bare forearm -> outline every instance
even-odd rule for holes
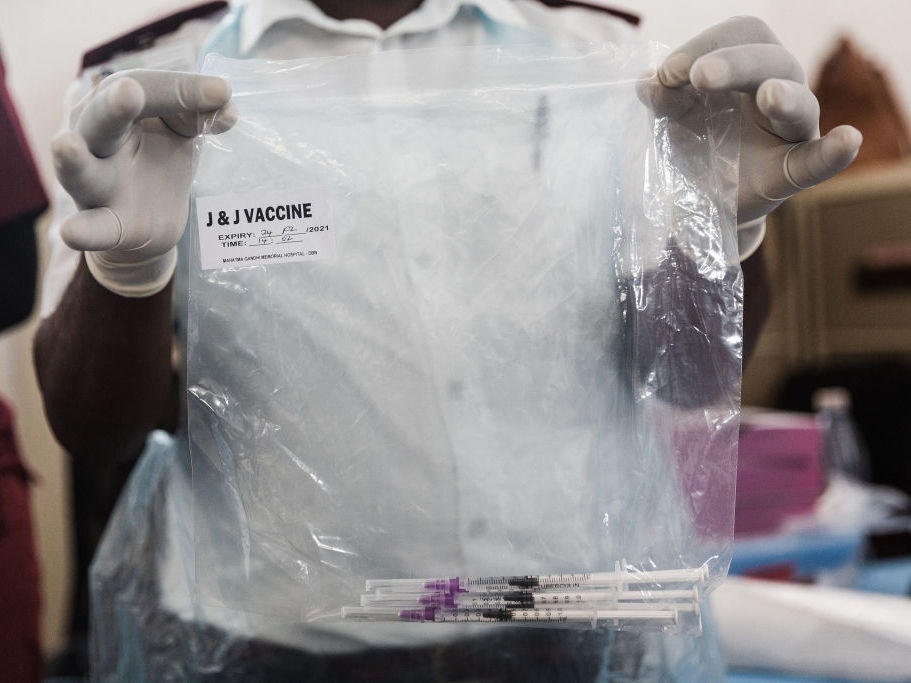
[[[143,298],[126,298],[112,293],[98,284],[82,261],[56,312],[41,323],[34,344],[35,364],[49,422],[59,441],[75,457],[102,459],[130,456],[140,451],[147,435],[171,411],[174,400],[171,361],[172,328],[171,321],[171,284],[154,296]]]

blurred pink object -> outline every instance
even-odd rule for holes
[[[735,536],[775,533],[788,518],[811,513],[815,502],[824,489],[825,483],[823,466],[822,435],[813,415],[807,414],[745,410],[743,414],[739,442],[739,455],[735,509]]]

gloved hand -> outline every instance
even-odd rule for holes
[[[784,48],[766,24],[755,17],[735,17],[710,28],[671,53],[661,65],[655,78],[640,90],[640,96],[659,114],[666,114],[686,124],[686,119],[705,116],[695,105],[699,92],[730,92],[740,94],[742,115],[741,148],[738,207],[738,225],[742,259],[755,251],[764,236],[765,216],[785,199],[803,189],[809,188],[837,174],[855,159],[862,140],[860,132],[847,124],[833,129],[824,137],[819,137],[819,106],[796,59]]]
[[[61,228],[62,239],[72,248],[85,252],[88,268],[99,283],[111,291],[127,297],[151,296],[166,287],[176,267],[176,246],[187,222],[193,143],[198,127],[199,113],[214,112],[213,133],[229,129],[236,117],[228,83],[218,77],[167,71],[132,70],[110,75],[76,106],[70,119],[70,129],[59,133],[51,143],[57,177],[81,211],[66,219]]]

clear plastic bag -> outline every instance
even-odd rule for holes
[[[283,624],[267,616],[204,605],[193,599],[195,567],[192,494],[184,441],[158,431],[151,436],[111,516],[90,569],[92,681],[299,681],[303,675],[309,681],[367,680],[388,682],[473,680],[572,681],[651,680],[720,680],[725,674],[713,620],[705,619],[705,634],[700,637],[669,636],[661,633],[616,633],[608,631],[522,631],[500,629],[493,635],[486,625],[481,632],[435,647],[393,647],[365,650],[365,643],[349,638],[343,647],[314,639],[297,625]]]
[[[493,625],[340,623],[341,608],[358,605],[368,579],[526,576],[614,571],[616,598],[603,614],[622,609],[620,592],[645,591],[644,602],[664,602],[662,591],[694,587],[698,599],[724,575],[730,558],[739,403],[742,297],[735,228],[739,112],[726,100],[707,104],[705,120],[686,126],[652,115],[636,96],[635,86],[655,55],[641,45],[416,50],[284,63],[207,57],[204,71],[229,79],[240,116],[231,132],[201,138],[190,227],[196,252],[190,259],[188,414],[194,504],[195,594],[201,604],[304,625],[302,641],[352,639],[376,645],[430,642]],[[560,618],[559,605],[545,624],[699,632],[699,599],[673,609],[673,618]],[[691,569],[698,578],[684,585],[648,572]]]

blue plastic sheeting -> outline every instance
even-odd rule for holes
[[[795,676],[791,675],[777,674],[773,672],[753,671],[736,671],[728,673],[727,677],[728,683],[844,683],[849,679],[841,679]]]
[[[854,586],[858,590],[894,595],[911,596],[911,557],[902,558],[866,564],[861,569]]]
[[[858,560],[863,549],[864,537],[863,533],[837,533],[821,531],[812,531],[792,534],[760,537],[736,541],[730,570],[730,574],[743,574],[763,568],[779,565],[792,565],[797,576],[812,575],[820,571],[838,569]]]

